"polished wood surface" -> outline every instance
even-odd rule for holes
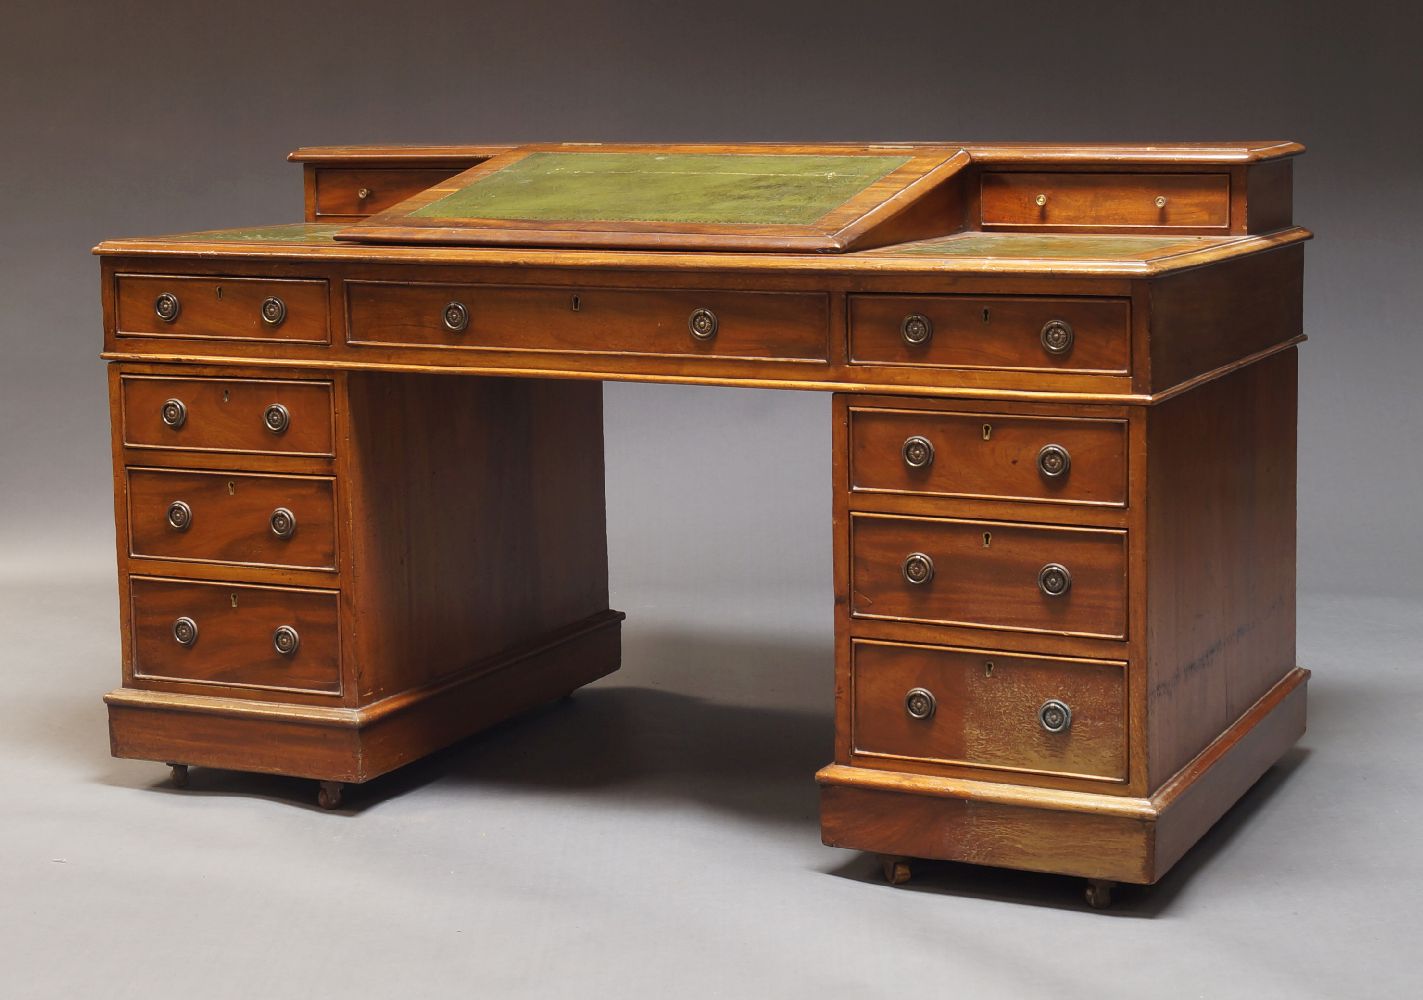
[[[819,773],[825,842],[881,853],[895,882],[922,856],[1084,876],[1092,906],[1106,902],[1112,881],[1155,882],[1303,732],[1307,673],[1294,665],[1295,346],[1302,340],[1303,231],[1292,223],[1293,142],[1099,146],[993,143],[815,147],[815,156],[890,155],[918,163],[917,182],[880,185],[810,235],[764,227],[737,251],[707,219],[731,217],[732,202],[651,206],[657,225],[575,217],[548,246],[549,217],[479,228],[496,246],[353,243],[420,209],[455,194],[461,171],[481,178],[551,147],[316,147],[292,154],[304,167],[306,223],[114,241],[99,246],[110,391],[124,686],[107,697],[116,755],[319,778],[321,804],[337,805],[341,782],[362,782],[617,669],[622,615],[608,607],[601,380],[832,390],[835,761]],[[298,525],[287,539],[270,529],[278,507]],[[758,161],[799,147],[739,146]],[[678,151],[693,157],[728,150],[712,144]]]
[[[852,645],[853,667],[852,747],[855,758],[886,757],[957,764],[994,769],[1078,775],[1122,782],[1126,777],[1125,664],[1121,662],[1056,659],[1008,654],[1000,651],[949,649],[932,646],[857,640]],[[1071,708],[1070,724],[1064,732],[1049,733],[1039,724],[1038,711],[1050,700],[1060,700]],[[931,715],[916,719],[905,709],[910,691],[925,691],[935,699]]]

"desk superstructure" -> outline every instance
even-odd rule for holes
[[[1295,666],[1296,344],[1302,340],[1302,230],[1291,219],[1292,142],[1137,146],[998,144],[664,147],[323,147],[296,151],[305,173],[305,222],[101,243],[106,359],[109,363],[124,685],[107,696],[113,754],[173,763],[278,773],[317,779],[321,804],[335,807],[344,784],[363,782],[618,669],[621,614],[608,607],[600,380],[626,380],[834,391],[835,759],[818,773],[825,843],[881,853],[891,880],[908,878],[910,858],[938,858],[1083,876],[1098,906],[1115,882],[1154,883],[1304,731],[1307,672]]]

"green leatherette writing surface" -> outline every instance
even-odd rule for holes
[[[976,233],[964,233],[943,238],[891,246],[875,252],[900,255],[1001,258],[1014,259],[1103,260],[1148,260],[1161,256],[1201,249],[1234,239],[1214,237],[1030,234],[1024,235],[1007,235]]]
[[[782,154],[607,152],[533,152],[497,171],[480,176],[467,186],[411,213],[412,217],[435,219],[472,219],[694,223],[740,225],[810,225],[908,162],[909,157],[893,155],[806,155]]]

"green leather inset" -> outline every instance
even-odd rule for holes
[[[323,244],[332,242],[335,233],[346,228],[346,224],[295,223],[262,227],[238,228],[190,233],[162,237],[163,241],[180,242],[210,242]]]
[[[416,217],[435,219],[500,219],[505,220],[699,223],[755,225],[810,225],[907,162],[906,156],[710,153],[588,152],[534,152],[412,213]]]

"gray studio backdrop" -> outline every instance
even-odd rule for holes
[[[1423,490],[1420,315],[1420,131],[1399,103],[1416,79],[1417,7],[1403,4],[1215,3],[962,3],[890,4],[370,3],[54,3],[8,6],[0,33],[0,201],[0,574],[107,568],[112,534],[97,265],[86,251],[103,237],[294,220],[301,216],[300,170],[283,159],[298,144],[565,140],[1006,139],[1049,140],[1295,138],[1311,147],[1296,169],[1296,218],[1318,234],[1308,253],[1301,402],[1300,585],[1312,592],[1423,593],[1418,499]],[[609,527],[616,587],[629,596],[682,579],[700,587],[738,580],[829,595],[829,406],[824,394],[608,385]]]

